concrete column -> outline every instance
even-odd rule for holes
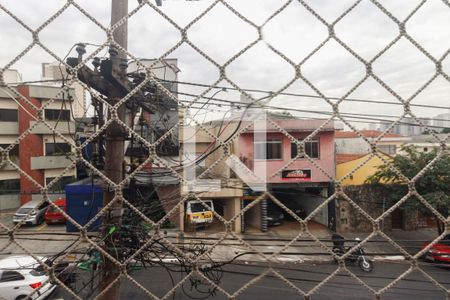
[[[185,205],[181,205],[180,207],[179,214],[179,228],[181,232],[184,232],[185,228],[185,221],[184,223],[185,217]]]
[[[239,214],[241,210],[241,201],[240,197],[236,197],[231,200],[233,203],[233,216]],[[234,223],[234,232],[239,233],[241,233],[241,221],[242,215],[239,215],[238,219],[237,217]]]

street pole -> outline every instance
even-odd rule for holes
[[[120,183],[123,179],[124,144],[125,136],[125,132],[123,128],[114,122],[106,130],[105,176],[115,183]],[[120,268],[115,264],[105,257],[100,279],[100,292],[105,291],[100,299],[105,300],[110,300],[119,299],[120,295],[120,280],[110,287],[109,285],[120,276]],[[117,200],[109,210],[105,212],[103,219],[103,226],[102,235],[104,239],[104,250],[109,253],[115,258],[117,253],[112,250],[114,247],[111,238],[108,238],[110,228],[120,226],[121,220],[122,202]],[[128,0],[112,0],[111,22],[112,26],[128,14]],[[123,66],[126,58],[126,53],[111,47],[110,52],[110,58],[114,67],[121,69],[124,75],[126,72],[126,67],[119,68],[118,65]],[[127,50],[127,21],[114,31],[113,36],[115,42],[123,48]],[[103,203],[104,207],[111,203],[116,195],[116,191],[105,188]],[[117,89],[113,89],[109,96],[108,102],[113,106],[120,101],[122,95]],[[125,121],[125,105],[121,105],[117,111],[117,116],[121,121]],[[111,117],[111,111],[108,116]]]

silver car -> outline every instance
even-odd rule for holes
[[[43,223],[45,214],[49,204],[46,202],[43,203],[39,200],[33,200],[26,203],[19,208],[16,212],[13,217],[13,223],[16,224],[20,222],[25,219],[24,224],[29,225],[39,225]]]

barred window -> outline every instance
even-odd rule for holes
[[[8,179],[6,180],[0,180],[0,194],[18,193],[20,190],[20,180],[18,179]]]
[[[12,156],[19,156],[19,145],[17,144],[9,151],[9,155]],[[9,144],[0,144],[0,147],[4,149],[5,149],[11,145]]]
[[[66,143],[46,143],[45,146],[45,155],[47,156],[56,155],[60,155],[64,154],[69,153],[71,152],[71,148],[70,144]]]
[[[264,142],[255,142],[255,159],[282,159],[282,141],[279,139],[271,139]],[[264,154],[264,150],[266,151],[265,156]]]
[[[319,139],[313,139],[315,140],[305,142],[305,154],[311,158],[315,158],[318,159],[320,156],[320,143]],[[297,144],[295,143],[291,143],[291,158],[295,158],[296,157],[298,153]],[[299,158],[304,158],[304,156],[300,154]]]

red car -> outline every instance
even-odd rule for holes
[[[45,220],[46,224],[62,224],[66,222],[66,220],[62,213],[59,211],[54,207],[50,205],[45,214]],[[60,208],[65,212],[66,212],[66,199],[62,198],[61,199],[57,199],[54,203],[56,205]]]
[[[425,260],[430,261],[442,262],[446,263],[450,263],[450,234],[448,234],[445,236],[439,241],[435,244],[425,253],[424,258]],[[427,243],[422,247],[426,247],[429,243]]]

